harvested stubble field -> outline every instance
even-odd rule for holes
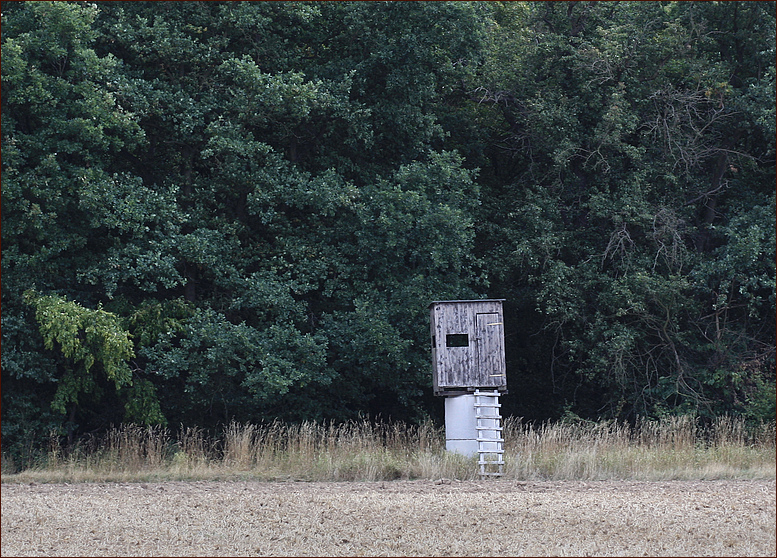
[[[168,482],[156,483],[2,484],[2,556],[342,556],[363,555],[474,556],[610,555],[615,556],[775,556],[775,480],[634,482],[628,481],[440,481],[341,482]]]

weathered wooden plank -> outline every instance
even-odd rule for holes
[[[505,379],[503,334],[503,324],[500,313],[476,313],[477,365],[476,381],[480,387],[491,386],[499,386],[503,384]]]

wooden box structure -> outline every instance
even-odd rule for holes
[[[471,393],[477,389],[484,388],[506,393],[507,389],[506,379],[502,299],[435,301],[430,304],[434,395],[457,395]]]

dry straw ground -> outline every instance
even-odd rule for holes
[[[236,556],[255,555],[325,556],[386,555],[427,556],[523,555],[722,556],[775,556],[775,480],[634,482],[606,481],[525,482],[502,479],[493,481],[432,480],[377,482],[168,482],[156,483],[2,484],[2,556]]]

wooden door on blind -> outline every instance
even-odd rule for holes
[[[504,384],[505,374],[504,366],[503,323],[499,314],[495,313],[478,313],[476,318],[477,360],[478,377],[482,386],[499,386]]]

